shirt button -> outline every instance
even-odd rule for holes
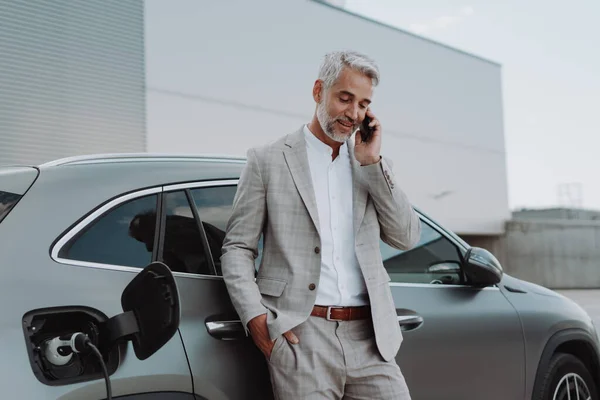
[[[315,290],[316,286],[314,283],[311,283],[308,288],[312,291]]]
[[[316,248],[315,246],[314,252],[317,254],[321,253],[320,252],[320,248],[317,246]]]

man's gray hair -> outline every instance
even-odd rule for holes
[[[353,51],[337,51],[326,54],[320,68],[318,78],[324,82],[325,89],[329,88],[335,84],[344,67],[347,67],[357,71],[371,78],[373,86],[377,86],[380,79],[379,69],[375,61],[363,54]]]

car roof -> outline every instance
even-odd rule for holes
[[[67,202],[78,202],[84,207],[127,193],[152,188],[199,182],[230,180],[235,180],[239,178],[246,163],[244,158],[226,155],[202,154],[111,153],[109,154],[95,154],[64,158],[44,163],[36,167],[41,173],[29,192],[30,196],[42,198],[47,202],[56,202],[56,207]]]
[[[246,162],[245,158],[231,155],[217,154],[148,153],[108,153],[106,154],[92,154],[58,159],[38,165],[42,177],[52,176],[66,178],[83,175],[93,179],[101,180],[102,175],[109,174],[112,181],[117,176],[126,179],[133,179],[144,181],[149,185],[164,184],[194,180],[230,179],[239,177]],[[122,182],[124,179],[115,179]]]
[[[95,164],[121,162],[150,161],[178,161],[183,162],[187,161],[192,162],[207,162],[216,161],[238,163],[245,163],[246,159],[244,157],[222,154],[193,154],[171,153],[141,153],[115,153],[93,154],[68,157],[58,159],[41,164],[37,167],[43,169],[60,166],[69,165]]]

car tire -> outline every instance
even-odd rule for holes
[[[579,359],[571,354],[563,353],[556,353],[551,359],[546,371],[542,377],[540,388],[533,398],[536,400],[557,400],[580,399],[587,399],[598,400],[597,391],[593,378],[584,363]],[[566,390],[571,391],[570,398]],[[579,397],[577,397],[576,391],[579,391]]]

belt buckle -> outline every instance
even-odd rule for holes
[[[335,321],[339,322],[344,320],[342,319],[332,319],[331,316],[331,310],[334,309],[341,309],[345,307],[337,306],[328,306],[327,308],[326,319],[329,321]]]

